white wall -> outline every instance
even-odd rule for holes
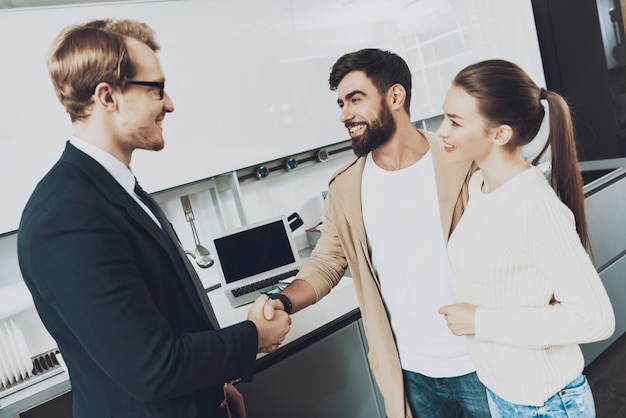
[[[388,48],[406,58],[414,72],[415,83],[412,116],[415,121],[438,114],[450,78],[465,64],[489,57],[509,58],[521,64],[542,85],[543,75],[530,1],[524,0],[423,0],[410,2],[405,0],[321,0],[181,0],[23,9],[0,11],[0,94],[0,174],[2,201],[0,208],[0,233],[16,230],[24,204],[38,180],[57,159],[71,130],[69,119],[56,100],[46,73],[44,58],[50,42],[64,26],[94,18],[127,17],[145,21],[155,29],[162,47],[161,58],[167,78],[167,88],[177,108],[164,122],[167,145],[161,153],[136,152],[133,163],[134,170],[150,193],[302,151],[342,141],[348,137],[339,123],[335,95],[327,89],[328,69],[341,54],[365,47]]]

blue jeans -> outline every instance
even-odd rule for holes
[[[455,418],[459,417],[476,418],[485,418],[490,417],[489,408],[485,387],[478,379],[476,373],[471,373],[460,377],[442,378],[432,378],[413,372],[403,370],[405,388],[413,415],[425,418]]]
[[[541,406],[531,406],[514,404],[504,400],[489,390],[487,390],[489,404],[492,416],[496,418],[522,417],[553,418],[593,418],[596,416],[593,396],[589,385],[584,375],[581,374],[569,384],[550,398]]]

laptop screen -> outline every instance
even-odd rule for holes
[[[215,249],[220,262],[225,281],[228,284],[291,264],[296,262],[289,237],[285,228],[285,222],[282,218],[273,221],[237,231],[214,240]]]

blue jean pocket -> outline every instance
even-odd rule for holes
[[[568,418],[595,418],[595,408],[593,396],[589,385],[584,375],[581,374],[557,393],[550,398],[541,406],[520,405],[509,402],[501,398],[487,388],[489,404],[492,416],[495,418],[523,417]]]
[[[573,418],[580,418],[595,417],[595,405],[591,389],[585,376],[582,374],[564,388],[557,394],[561,401],[562,406],[567,413],[567,416]]]

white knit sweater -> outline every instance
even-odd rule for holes
[[[557,197],[541,172],[533,167],[519,174],[491,193],[485,194],[480,190],[483,179],[481,171],[476,172],[471,179],[469,204],[448,245],[450,260],[457,279],[460,299],[478,306],[475,317],[475,337],[468,337],[469,348],[481,381],[494,392],[509,402],[526,405],[541,405],[583,371],[584,361],[578,344],[606,339],[613,333],[615,320],[611,304],[603,285],[576,232],[572,213]],[[560,303],[553,305],[548,304],[553,294]]]

